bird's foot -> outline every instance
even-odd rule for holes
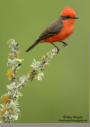
[[[57,55],[59,51],[59,48],[57,46],[56,49]]]
[[[67,43],[63,42],[65,48],[68,44]]]
[[[64,46],[65,48],[68,44],[66,42],[60,41],[61,42],[65,45]]]
[[[56,44],[50,43],[56,47],[56,51],[58,55],[59,49],[56,45],[55,45]]]

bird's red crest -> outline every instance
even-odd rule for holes
[[[71,17],[75,17],[76,16],[76,12],[70,7],[64,7],[63,11],[61,13],[62,16],[67,16],[67,15]]]

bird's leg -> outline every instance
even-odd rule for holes
[[[59,51],[59,49],[55,44],[51,43],[51,44],[55,46],[57,50],[57,55]]]
[[[66,42],[60,41],[61,42],[65,45],[65,48],[68,44]]]

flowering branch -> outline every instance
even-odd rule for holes
[[[44,73],[42,71],[46,69],[46,65],[49,64],[50,61],[53,56],[57,53],[57,49],[53,49],[45,55],[42,57],[42,61],[38,61],[36,62],[35,58],[33,62],[31,65],[32,68],[33,66],[33,69],[29,71],[29,72],[25,77],[24,75],[18,79],[20,80],[18,81],[17,82],[16,77],[17,71],[20,67],[22,63],[22,61],[25,59],[19,59],[19,54],[17,53],[20,53],[20,49],[18,43],[16,43],[14,39],[11,39],[8,41],[9,47],[11,50],[11,52],[7,54],[8,58],[8,63],[6,64],[11,66],[7,72],[7,74],[6,74],[9,80],[11,80],[11,84],[7,86],[8,93],[3,95],[1,98],[2,105],[1,103],[0,107],[1,105],[0,114],[0,122],[3,123],[12,123],[10,122],[18,119],[18,117],[20,110],[18,108],[18,99],[21,95],[22,96],[21,92],[19,92],[19,89],[23,88],[25,84],[27,84],[29,79],[30,80],[32,81],[35,77],[35,79],[42,80],[42,77],[44,77]],[[64,47],[67,45],[64,45],[59,48],[59,50],[62,50],[60,49]]]

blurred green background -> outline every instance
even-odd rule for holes
[[[54,48],[51,44],[46,43],[40,44],[34,48],[34,49],[27,53],[24,52],[28,47],[34,43],[34,41],[38,38],[41,33],[48,25],[59,17],[63,8],[67,6],[71,7],[75,10],[77,15],[79,18],[75,23],[75,29],[73,34],[67,39],[64,41],[69,42],[68,47],[61,50],[58,55],[56,54],[51,61],[44,72],[45,76],[42,81],[33,80],[33,82],[29,82],[29,84],[24,87],[21,91],[24,97],[19,98],[19,107],[21,112],[17,121],[14,121],[14,123],[60,123],[59,119],[63,119],[63,115],[70,116],[82,116],[85,121],[89,122],[89,1],[83,0],[84,1],[78,0],[48,0],[4,0],[0,2],[0,43],[1,47],[0,52],[0,61],[1,59],[0,68],[0,97],[5,93],[7,93],[6,86],[10,84],[10,82],[7,77],[6,73],[9,67],[7,67],[7,53],[10,51],[6,42],[10,39],[15,39],[20,45],[21,51],[20,58],[25,59],[17,75],[17,79],[19,79],[19,76],[26,75],[32,67],[28,66],[33,62],[33,58],[40,62],[42,56],[44,55],[49,51]],[[59,48],[62,44],[58,42],[55,43]]]

